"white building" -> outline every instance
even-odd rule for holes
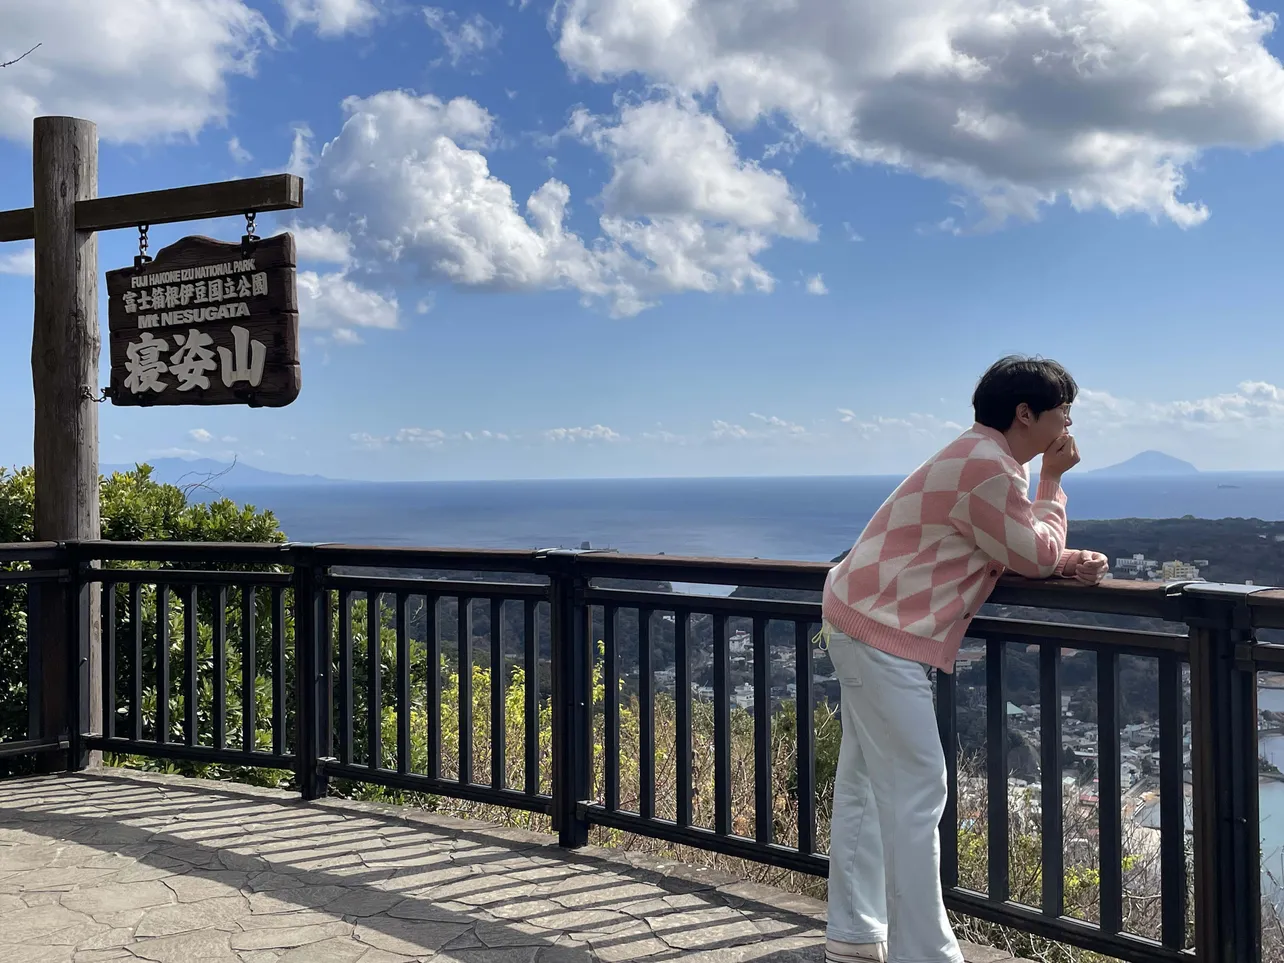
[[[1175,580],[1188,579],[1198,579],[1200,569],[1194,565],[1179,560],[1165,561],[1161,569],[1162,578]]]
[[[1137,575],[1145,574],[1159,565],[1157,561],[1147,559],[1142,553],[1138,553],[1129,558],[1115,558],[1114,569],[1120,574]]]

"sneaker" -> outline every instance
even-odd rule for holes
[[[826,939],[825,958],[826,963],[886,963],[886,943],[878,943],[858,944]]]

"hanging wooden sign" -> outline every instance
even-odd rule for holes
[[[290,233],[263,239],[248,236],[237,244],[200,236],[188,236],[160,250],[154,260],[136,259],[135,267],[106,272],[111,374],[107,395],[115,406],[246,404],[255,407],[282,407],[296,400],[302,386],[299,360],[295,241]]]

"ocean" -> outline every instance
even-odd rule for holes
[[[582,542],[626,552],[825,561],[847,550],[881,503],[902,479],[898,476],[576,480],[401,483],[340,483],[258,488],[226,486],[222,491],[229,497],[273,510],[290,539],[362,544],[502,548],[579,547]],[[1253,517],[1284,521],[1284,473],[1214,473],[1154,478],[1117,478],[1069,474],[1065,480],[1072,531],[1074,519],[1197,517]]]

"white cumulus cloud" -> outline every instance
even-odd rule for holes
[[[379,16],[379,9],[372,0],[282,0],[287,22],[287,29],[292,31],[301,25],[311,25],[318,35],[325,38],[340,37],[350,32],[357,32],[369,27]]]
[[[712,221],[797,238],[815,238],[817,229],[805,217],[794,190],[780,172],[764,169],[755,162],[741,159],[733,138],[715,118],[700,111],[694,101],[670,99],[625,106],[615,124],[577,110],[571,125],[613,162],[612,176],[602,195],[605,211],[616,216],[678,217]]]
[[[362,432],[350,434],[348,438],[361,448],[372,450],[387,448],[391,446],[401,446],[412,449],[438,449],[450,443],[481,443],[494,441],[506,442],[511,440],[511,435],[501,432],[493,432],[489,430],[450,432],[438,428],[404,427],[390,434],[377,434]]]
[[[404,444],[419,445],[427,447],[434,447],[439,446],[446,440],[447,434],[442,429],[425,429],[417,428],[403,428],[398,430],[393,437],[393,441],[398,444]]]
[[[311,226],[290,225],[289,229],[295,238],[297,256],[300,261],[313,261],[340,265],[346,268],[352,261],[352,243],[349,235],[326,224]]]
[[[756,412],[751,412],[749,416],[770,429],[784,432],[793,435],[805,434],[807,430],[804,426],[788,421],[777,416],[764,415]]]
[[[1162,401],[1129,399],[1117,396],[1107,391],[1083,389],[1072,410],[1072,418],[1099,430],[1114,430],[1145,426],[1174,426],[1192,430],[1214,431],[1227,430],[1232,431],[1284,427],[1284,389],[1263,381],[1244,381],[1235,390],[1197,398]]]
[[[713,421],[709,432],[701,440],[705,442],[752,442],[807,441],[814,437],[806,426],[774,415],[768,415],[750,411],[749,416],[753,423],[748,426],[720,419]]]
[[[813,238],[815,231],[783,176],[740,159],[734,142],[717,121],[700,114],[690,102],[672,100],[625,107],[615,119],[577,113],[570,130],[605,153],[614,171],[604,193],[599,237],[588,243],[566,226],[571,191],[561,180],[549,179],[519,205],[509,185],[491,173],[484,151],[493,146],[495,121],[490,113],[467,97],[448,101],[404,91],[386,91],[367,97],[349,97],[343,105],[347,118],[340,133],[313,156],[306,131],[296,135],[293,156],[310,174],[322,206],[329,204],[335,217],[361,210],[360,226],[351,233],[357,257],[428,280],[497,291],[576,290],[587,300],[605,302],[616,316],[632,316],[672,291],[771,291],[774,280],[756,258],[776,237]]]
[[[205,429],[201,428],[196,428],[188,431],[188,436],[193,440],[202,443],[209,443],[214,437],[212,433]]]
[[[5,253],[0,253],[0,274],[8,274],[24,276],[34,276],[34,246],[29,246]]]
[[[783,118],[806,139],[853,160],[905,170],[962,187],[979,225],[995,225],[1010,217],[1035,218],[1043,206],[1065,199],[1076,209],[1102,208],[1117,214],[1136,212],[1191,227],[1209,216],[1204,204],[1183,198],[1187,171],[1205,149],[1221,146],[1258,149],[1284,139],[1284,69],[1264,45],[1276,19],[1241,0],[927,0],[892,3],[838,3],[830,0],[565,0],[555,7],[558,52],[575,73],[603,82],[637,74],[652,82],[715,99],[721,116],[734,127],[747,127],[769,118]]]
[[[423,9],[423,14],[428,25],[438,36],[446,50],[449,61],[455,66],[498,45],[502,35],[502,30],[477,12],[466,18],[460,18],[457,13],[430,6]]]
[[[556,428],[543,431],[543,437],[547,440],[555,442],[616,442],[622,439],[621,435],[610,428],[600,424],[596,424],[589,427]]]
[[[818,273],[809,277],[806,282],[806,290],[809,294],[819,296],[824,295],[828,293],[828,289],[824,282],[822,275]]]
[[[1131,397],[1101,389],[1082,389],[1072,409],[1073,426],[1086,466],[1095,467],[1121,461],[1145,450],[1159,450],[1199,465],[1206,470],[1279,470],[1284,467],[1284,388],[1267,381],[1246,379],[1228,390],[1167,398]]]
[[[312,148],[313,133],[307,124],[299,124],[294,127],[293,131],[291,152],[286,167],[286,172],[306,179],[315,163],[316,158]]]
[[[727,422],[723,420],[715,420],[712,424],[712,437],[716,440],[728,439],[735,440],[741,440],[748,439],[751,435],[750,431],[743,426]]]
[[[874,415],[861,417],[853,409],[839,408],[840,422],[867,440],[880,435],[916,435],[926,437],[942,436],[960,433],[965,430],[965,426],[954,420],[929,414],[912,412],[897,416]]]
[[[260,50],[274,39],[264,15],[240,0],[61,0],[55,3],[0,0],[0,21],[5,25],[0,44],[0,62],[10,60],[40,41],[41,46],[15,66],[6,69],[0,95],[0,136],[29,143],[33,117],[40,115],[71,115],[95,120],[101,139],[118,142],[144,141],[174,135],[196,136],[207,125],[224,123],[229,115],[227,83],[230,77],[253,75]]]
[[[702,112],[691,99],[672,98],[624,106],[617,118],[602,118],[577,110],[569,127],[606,156],[612,164],[612,177],[601,194],[603,234],[637,260],[616,262],[640,297],[654,298],[669,291],[772,291],[775,279],[756,259],[776,237],[814,241],[818,232],[802,210],[801,199],[782,174],[741,158],[735,140],[715,118]]]
[[[242,146],[238,137],[234,136],[229,139],[227,144],[230,155],[237,164],[244,164],[252,160],[252,154]]]
[[[364,287],[341,272],[321,274],[314,271],[300,271],[297,275],[300,326],[332,332],[336,342],[359,343],[360,339],[353,328],[394,329],[398,327],[398,303],[395,296],[386,296]]]

